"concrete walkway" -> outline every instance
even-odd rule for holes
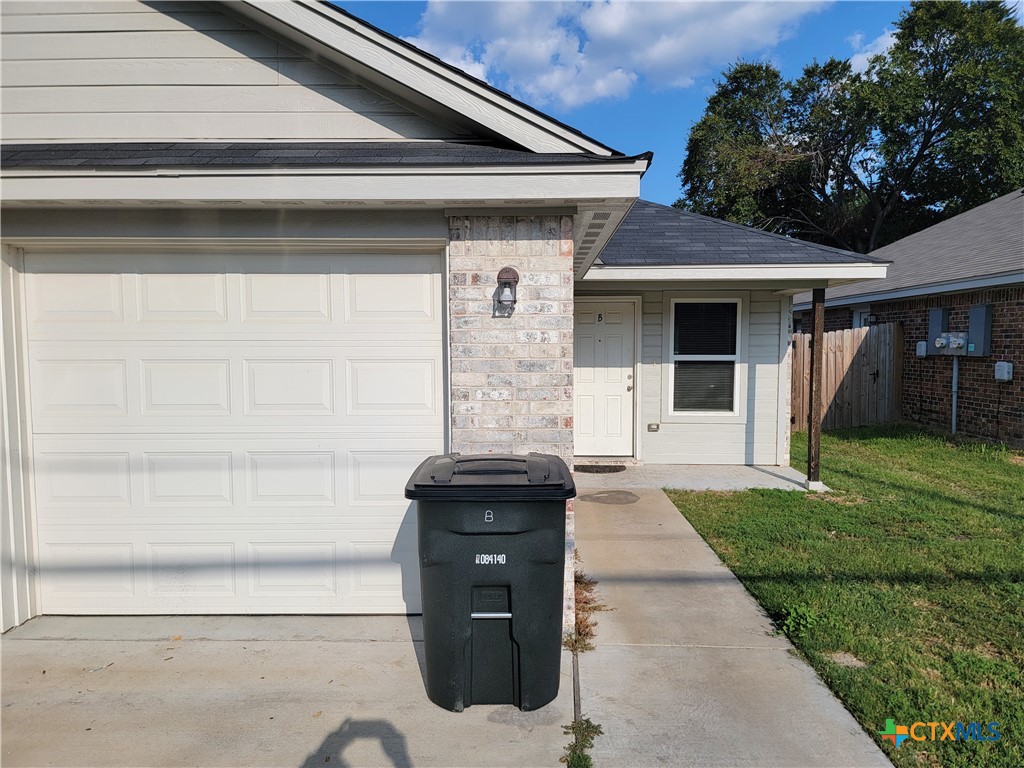
[[[564,652],[559,697],[541,710],[525,713],[510,706],[474,705],[462,713],[447,712],[427,700],[421,675],[422,635],[417,617],[42,617],[2,635],[2,766],[22,766],[263,766],[303,768],[335,768],[347,766],[555,766],[568,740],[561,727],[573,718],[571,658]]]
[[[579,655],[582,713],[603,727],[605,735],[597,737],[592,754],[595,765],[604,768],[623,766],[759,766],[890,766],[889,761],[809,667],[793,654],[787,639],[774,634],[772,624],[759,606],[660,490],[599,488],[587,487],[576,500],[576,539],[584,570],[597,578],[600,597],[613,610],[597,614],[596,650]]]

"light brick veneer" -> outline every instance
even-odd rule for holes
[[[451,450],[462,453],[501,453],[524,454],[534,451],[562,456],[571,466],[573,451],[573,217],[567,216],[458,216],[449,218],[449,326],[450,330]],[[494,298],[497,272],[506,265],[515,268],[520,275],[515,312],[510,317],[494,317]],[[574,518],[571,500],[567,505],[566,573],[564,627],[570,630],[574,623],[574,590],[573,586]]]
[[[573,450],[573,329],[572,216],[462,216],[450,218],[449,251],[449,290],[452,420],[452,450],[464,453],[553,453],[571,461]],[[510,317],[493,317],[496,275],[503,266],[513,266],[520,274],[516,309]]]

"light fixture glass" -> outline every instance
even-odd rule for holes
[[[519,279],[519,274],[513,267],[504,267],[498,272],[497,279],[498,286],[497,297],[497,303],[504,309],[509,311],[516,305],[516,289]]]

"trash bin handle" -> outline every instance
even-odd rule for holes
[[[543,483],[548,479],[550,472],[548,461],[540,456],[535,454],[531,454],[526,458],[528,481],[530,483]]]
[[[454,473],[457,467],[457,460],[449,458],[443,458],[435,463],[431,476],[435,483],[442,484],[450,484]]]
[[[536,453],[529,455],[524,459],[515,458],[516,463],[525,463],[528,483],[544,483],[550,476],[550,467],[547,459]],[[431,477],[435,484],[450,484],[454,475],[458,472],[460,462],[480,461],[478,459],[461,459],[445,457],[435,463]],[[508,474],[507,470],[503,472],[494,472],[494,474]],[[480,474],[493,474],[485,471]]]

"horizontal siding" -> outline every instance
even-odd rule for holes
[[[269,58],[146,59],[67,59],[44,61],[5,61],[0,75],[3,86],[13,88],[80,86],[140,86],[151,85],[174,86],[280,86],[301,84],[307,86],[334,85],[353,85],[346,78],[306,59],[289,59],[283,55]],[[384,98],[365,90],[369,96],[379,99]]]
[[[777,464],[778,403],[781,301],[768,292],[754,291],[745,306],[747,390],[746,395],[746,423],[662,422],[662,371],[664,319],[663,312],[665,294],[661,292],[645,292],[643,296],[642,334],[640,428],[643,461],[653,464]],[[649,423],[659,423],[659,432],[646,431]]]
[[[156,12],[140,13],[136,12],[94,13],[76,12],[56,14],[4,14],[4,32],[22,34],[28,33],[57,34],[70,32],[165,31],[177,31],[189,29],[204,31],[240,31],[246,29],[240,22],[216,12],[193,12],[188,10],[172,15]],[[199,5],[193,3],[193,10]],[[73,11],[80,11],[76,6]]]
[[[278,43],[254,31],[200,33],[192,30],[144,32],[117,32],[22,34],[9,33],[5,27],[3,59],[12,61],[37,60],[143,58],[224,58],[269,57],[278,55]]]
[[[149,113],[159,112],[214,113],[230,102],[235,110],[241,112],[351,112],[366,114],[410,116],[409,112],[395,103],[358,86],[322,86],[314,90],[303,85],[280,85],[276,87],[211,85],[200,88],[192,86],[167,85],[159,86],[29,87],[11,89],[10,98],[5,100],[4,112],[18,114],[79,113],[125,113],[125,105],[130,105],[132,112]]]
[[[319,140],[436,140],[456,137],[453,131],[306,58],[204,3],[144,3],[127,1],[106,3],[0,3],[3,15],[2,76],[4,115],[2,130],[6,141]]]
[[[194,12],[199,8],[208,5],[194,0],[152,0],[144,4],[134,0],[2,0],[3,16],[35,16],[81,14],[144,13],[154,14],[163,11]]]
[[[423,120],[410,116],[378,116],[374,118],[350,113],[339,114],[325,113],[298,114],[290,113],[241,113],[221,114],[191,113],[185,114],[135,113],[80,114],[47,116],[37,115],[4,115],[1,129],[6,141],[34,141],[116,141],[126,139],[141,141],[207,140],[213,138],[228,140],[263,140],[286,139],[332,140],[344,138],[386,141],[431,138],[431,132],[422,129]]]

